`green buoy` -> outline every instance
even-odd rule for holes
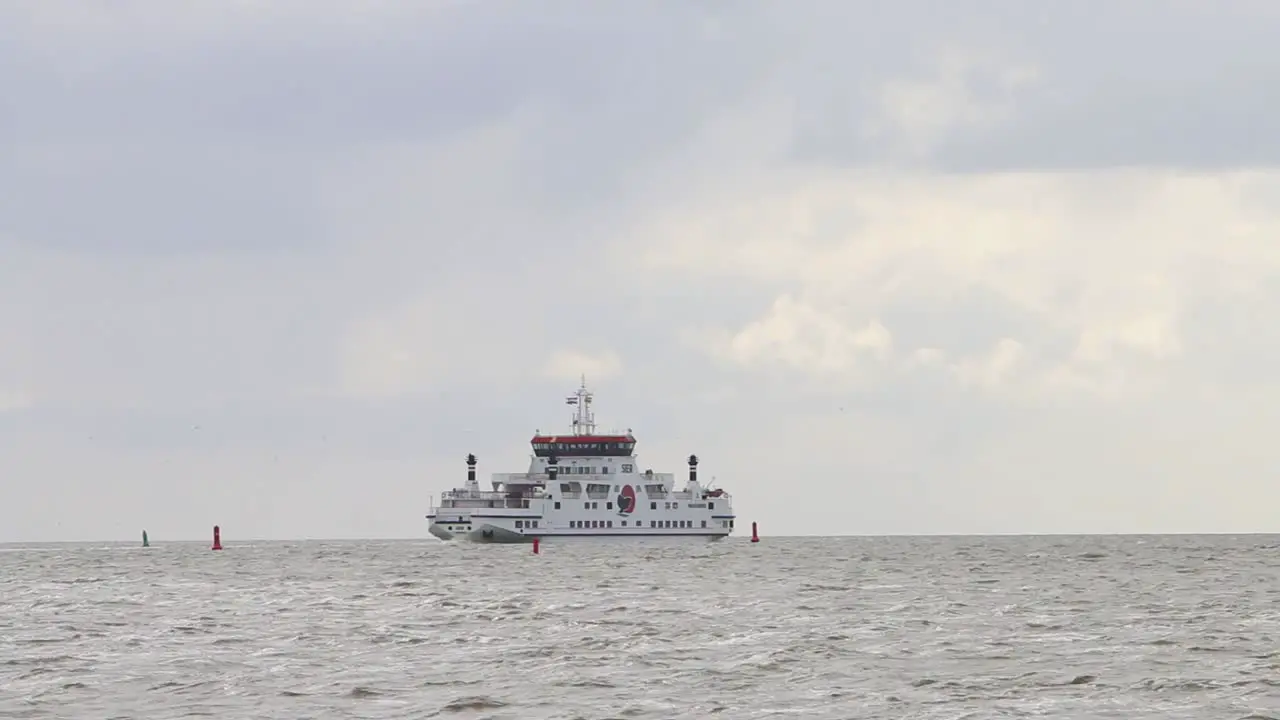
[[[142,534],[142,539],[143,547],[149,547],[149,541],[147,532],[144,530]]]

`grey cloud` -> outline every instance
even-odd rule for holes
[[[46,260],[24,260],[22,251],[8,251],[9,264],[0,269],[0,328],[7,343],[29,348],[33,357],[26,370],[39,402],[68,410],[78,407],[148,408],[243,402],[323,384],[333,372],[334,341],[331,326],[352,291],[329,286],[336,272],[317,273],[315,260],[261,258],[229,260],[154,259],[146,262],[96,258],[78,259],[64,253],[37,251]]]
[[[28,42],[10,45],[0,71],[8,91],[1,135],[20,159],[43,147],[39,160],[9,164],[0,176],[8,232],[44,242],[82,247],[92,227],[111,227],[115,249],[290,247],[323,242],[313,185],[336,172],[343,152],[366,145],[441,145],[477,127],[524,115],[518,162],[502,168],[543,211],[579,214],[625,208],[646,165],[702,128],[706,120],[769,83],[777,102],[793,102],[795,153],[803,160],[851,164],[893,161],[892,145],[858,132],[875,111],[874,90],[884,78],[929,77],[937,48],[964,53],[984,50],[1041,66],[1042,86],[1017,93],[1013,120],[993,129],[956,130],[939,148],[933,162],[957,170],[1145,164],[1256,165],[1272,161],[1264,127],[1273,90],[1263,58],[1275,19],[1146,3],[1109,8],[1105,13],[1069,3],[1031,8],[1015,3],[981,3],[982,12],[960,13],[947,3],[917,2],[871,13],[865,5],[821,2],[781,14],[767,4],[739,6],[691,5],[672,15],[650,9],[607,13],[571,3],[549,13],[514,5],[472,5],[400,19],[375,33],[314,20],[288,32],[277,25],[223,27],[186,43],[145,37],[132,46],[115,37],[95,52],[92,36],[33,34]],[[58,213],[54,189],[76,194],[77,185],[89,188],[77,213]],[[977,97],[1000,95],[977,74],[970,81]],[[68,61],[49,47],[66,49],[73,40],[82,44]],[[247,208],[233,218],[217,207]],[[111,213],[126,213],[129,222],[112,223]],[[197,137],[206,150],[182,146]],[[1150,12],[1164,8],[1155,27]]]
[[[877,315],[893,332],[895,346],[905,353],[918,348],[934,348],[944,351],[950,359],[987,353],[1000,340],[1007,338],[1024,342],[1031,337],[1042,340],[1046,330],[1042,319],[982,287],[968,287],[953,297],[939,298],[934,302],[890,303]]]
[[[442,17],[431,13],[373,36],[331,26],[297,38],[246,28],[202,36],[188,45],[142,38],[134,48],[108,44],[95,55],[91,38],[42,34],[0,52],[0,83],[7,88],[0,120],[0,149],[15,160],[0,170],[2,231],[48,247],[97,247],[115,252],[300,248],[330,243],[323,226],[324,198],[316,197],[316,185],[357,185],[368,178],[343,177],[345,161],[364,147],[438,147],[455,137],[526,110],[517,164],[496,168],[546,210],[605,209],[612,196],[625,194],[637,166],[696,129],[707,109],[749,86],[760,63],[743,45],[714,44],[715,53],[699,56],[701,30],[695,12],[670,17],[651,12],[585,14],[533,12],[519,4],[506,8],[465,6]],[[70,61],[48,51],[81,42]],[[463,168],[431,169],[445,185]],[[59,198],[77,197],[77,211],[61,212]],[[423,172],[432,158],[418,157]],[[372,197],[371,211],[386,200]]]
[[[930,158],[932,164],[952,171],[977,172],[1016,169],[1064,169],[1133,166],[1158,166],[1212,168],[1273,166],[1280,157],[1280,147],[1266,122],[1280,107],[1280,66],[1272,39],[1280,32],[1280,16],[1242,2],[1217,4],[1134,2],[1100,8],[1086,3],[981,3],[991,14],[974,12],[961,19],[944,13],[920,19],[929,40],[936,38],[938,25],[954,20],[940,49],[971,56],[988,56],[1036,67],[1038,80],[1012,94],[991,85],[990,79],[1000,66],[981,68],[966,79],[967,92],[978,104],[1008,104],[1012,117],[991,126],[951,128]],[[857,82],[857,69],[842,69],[838,74],[845,82],[829,82],[833,73],[811,75],[824,82],[794,82],[789,88],[797,105],[796,158],[811,163],[852,165],[896,161],[891,145],[861,135],[862,124],[877,112],[873,83]],[[889,52],[900,64],[877,68],[876,81],[889,77],[931,79],[928,58],[900,50]],[[797,67],[804,68],[819,51],[811,51]]]
[[[83,137],[144,140],[199,137],[203,143],[231,140],[283,143],[433,141],[510,114],[526,103],[571,109],[630,102],[637,111],[670,90],[690,92],[725,64],[713,56],[697,59],[689,78],[672,74],[700,43],[700,31],[687,12],[548,12],[518,3],[473,5],[381,24],[373,35],[356,26],[311,24],[309,33],[287,32],[273,25],[236,27],[183,45],[140,37],[135,47],[108,46],[96,57],[91,40],[70,60],[62,60],[48,48],[83,40],[80,36],[37,33],[30,43],[11,46],[0,58],[0,77],[10,89],[0,130],[12,141],[73,140]],[[715,83],[699,87],[710,98],[722,91]],[[639,129],[661,116],[636,117]]]
[[[1197,81],[1186,78],[1175,84],[1166,79],[1097,77],[1097,85],[1068,94],[1056,85],[1053,92],[1032,93],[1019,108],[1016,122],[982,136],[957,137],[939,149],[936,162],[947,169],[971,172],[1025,169],[1073,170],[1101,167],[1174,167],[1205,169],[1270,167],[1280,164],[1280,145],[1269,121],[1280,108],[1280,63],[1271,68],[1240,68],[1221,63],[1219,77]]]
[[[1273,382],[1276,367],[1280,366],[1280,329],[1273,313],[1280,304],[1280,277],[1272,277],[1260,287],[1250,292],[1229,294],[1201,299],[1188,307],[1180,329],[1186,339],[1184,353],[1195,358],[1194,368],[1182,367],[1184,373],[1210,372],[1216,377],[1265,386]]]
[[[313,180],[317,171],[316,159],[303,153],[256,152],[249,148],[133,143],[105,146],[48,145],[12,151],[0,174],[0,233],[46,250],[89,249],[114,255],[228,254],[241,255],[325,247],[333,241],[319,221]]]

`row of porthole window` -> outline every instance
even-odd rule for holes
[[[598,502],[594,501],[584,502],[584,509],[591,510],[598,509]],[[679,509],[679,502],[668,502],[664,504],[664,509]],[[612,510],[614,507],[614,502],[606,502],[606,510]],[[554,509],[558,510],[561,509],[561,502],[557,500],[554,504]],[[657,502],[650,502],[650,510],[657,510]],[[710,509],[714,509],[714,504],[710,504]]]
[[[648,527],[670,529],[676,528],[685,529],[690,529],[694,528],[693,521],[685,520],[651,520]],[[582,520],[580,521],[570,521],[570,527],[575,529],[596,528],[613,528],[613,520],[594,520],[588,521]],[[643,521],[635,521],[634,527],[640,528],[644,527]],[[701,528],[707,528],[707,520],[701,520]],[[619,527],[627,527],[627,520],[622,520]]]
[[[600,502],[589,501],[582,503],[582,510],[600,510]],[[667,502],[663,504],[663,510],[680,510],[680,503],[676,502]],[[604,502],[604,510],[613,510],[613,502]],[[658,510],[658,502],[649,502],[649,510]],[[716,503],[710,502],[708,505],[708,510],[716,510]],[[556,504],[556,510],[562,509],[557,499]],[[525,507],[529,507],[526,500]]]
[[[517,519],[515,522],[515,526],[517,529],[532,528],[538,528],[538,520],[521,520]]]

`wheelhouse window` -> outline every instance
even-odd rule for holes
[[[531,445],[537,457],[549,457],[553,455],[561,457],[590,457],[595,456],[618,457],[630,457],[634,449],[634,439],[623,436],[601,436],[566,442],[552,442],[537,438]]]

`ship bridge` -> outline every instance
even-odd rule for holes
[[[562,435],[536,433],[530,442],[535,455],[540,458],[565,457],[629,457],[633,455],[636,441],[630,430],[623,434],[597,434],[592,406],[594,395],[587,389],[584,376],[581,387],[572,395],[566,398],[566,404],[575,407],[570,433]]]
[[[600,456],[629,457],[633,455],[636,439],[629,435],[535,435],[530,442],[535,455],[540,458],[559,457],[579,457]]]

